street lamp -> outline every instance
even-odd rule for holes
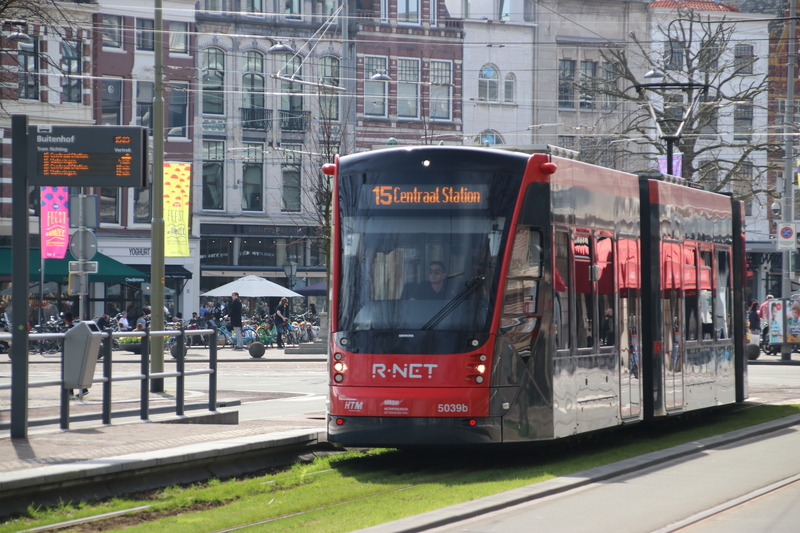
[[[667,148],[666,160],[667,174],[671,175],[673,171],[673,147],[680,139],[687,121],[693,112],[694,107],[701,97],[707,95],[709,85],[691,82],[659,82],[640,84],[634,86],[636,90],[645,101],[651,117],[656,127],[657,133],[660,139],[666,142]],[[675,118],[665,118],[659,121],[652,103],[643,92],[648,89],[653,90],[679,89],[687,92],[689,103],[679,120]],[[661,122],[679,122],[673,134],[665,134],[661,126]],[[663,80],[665,74],[656,70],[652,70],[645,75],[645,79],[656,79]],[[692,96],[691,92],[695,89],[703,89]],[[666,112],[665,108],[662,113]]]
[[[297,270],[298,263],[291,261],[287,261],[283,263],[282,267],[287,278],[287,288],[291,290],[293,288],[294,280]]]

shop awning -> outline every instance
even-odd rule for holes
[[[140,283],[149,281],[149,275],[113,259],[101,253],[97,253],[92,260],[98,262],[98,273],[89,275],[88,279],[90,283]],[[51,281],[63,283],[68,283],[68,263],[75,260],[69,251],[65,259],[45,259],[45,274],[44,281]],[[11,276],[12,264],[12,249],[0,249],[0,281],[13,281]],[[30,249],[30,282],[38,282],[40,277],[40,255],[38,249]]]
[[[164,264],[165,274],[165,279],[190,279],[193,277],[193,273],[181,265],[174,265]],[[130,266],[148,275],[148,279],[151,272],[151,264],[136,264]]]

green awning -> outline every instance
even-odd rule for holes
[[[135,269],[101,253],[97,253],[92,260],[98,262],[98,273],[88,275],[89,283],[140,283],[149,281],[149,275]],[[44,281],[50,281],[64,283],[68,283],[69,267],[68,263],[75,260],[69,251],[65,259],[45,259],[45,274]],[[12,265],[12,252],[10,248],[0,249],[0,281],[12,281],[11,275]],[[40,278],[40,255],[38,249],[30,249],[30,282],[38,282]]]

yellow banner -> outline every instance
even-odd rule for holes
[[[164,195],[165,243],[165,257],[189,257],[189,217],[191,181],[191,163],[164,163]]]

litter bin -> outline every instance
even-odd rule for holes
[[[103,334],[94,322],[80,322],[66,332],[64,342],[64,389],[82,389],[91,387],[97,360],[97,356],[102,340]]]

